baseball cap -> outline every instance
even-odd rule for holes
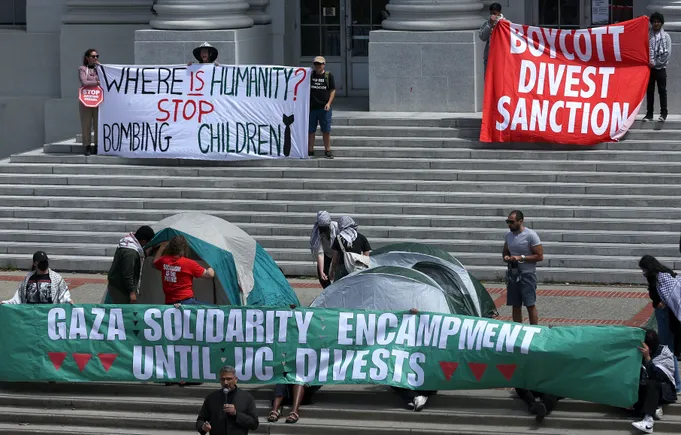
[[[43,251],[38,251],[34,253],[33,257],[33,261],[36,262],[48,261],[48,257],[46,253]]]
[[[324,64],[326,63],[325,58],[321,56],[318,56],[314,58],[313,63],[319,63]]]

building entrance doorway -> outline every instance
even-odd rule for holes
[[[368,61],[369,34],[371,30],[381,29],[381,22],[387,17],[386,6],[390,0],[300,0],[299,5],[300,10],[298,22],[300,26],[299,37],[299,60],[301,65],[310,67],[314,56],[323,55],[327,62],[326,69],[333,74],[336,81],[337,96],[368,96],[369,84]]]

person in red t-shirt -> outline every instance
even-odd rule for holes
[[[168,242],[161,243],[157,252],[154,257],[153,266],[161,272],[162,276],[162,285],[166,304],[175,304],[196,305],[201,304],[195,298],[193,290],[193,278],[206,278],[211,279],[215,277],[215,272],[211,267],[205,269],[195,261],[186,257],[189,251],[188,243],[183,236],[176,236]],[[167,252],[163,255],[167,248]]]

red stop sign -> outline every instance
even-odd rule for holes
[[[84,106],[92,108],[97,107],[103,102],[103,89],[98,85],[93,86],[84,86],[79,89],[79,100]]]

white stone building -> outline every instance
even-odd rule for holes
[[[189,62],[192,48],[205,40],[219,48],[221,64],[244,63],[309,65],[313,57],[320,54],[327,58],[327,69],[334,73],[339,96],[367,97],[371,111],[425,111],[480,112],[483,84],[482,61],[483,43],[476,36],[492,0],[1,0],[0,6],[0,130],[3,134],[0,157],[75,135],[79,130],[77,103],[77,69],[87,48],[97,48],[103,63],[176,64]],[[512,21],[535,25],[568,28],[579,28],[616,22],[657,11],[663,13],[674,44],[681,40],[681,0],[498,0],[506,17]],[[670,113],[681,111],[681,51],[675,51],[669,69]]]

